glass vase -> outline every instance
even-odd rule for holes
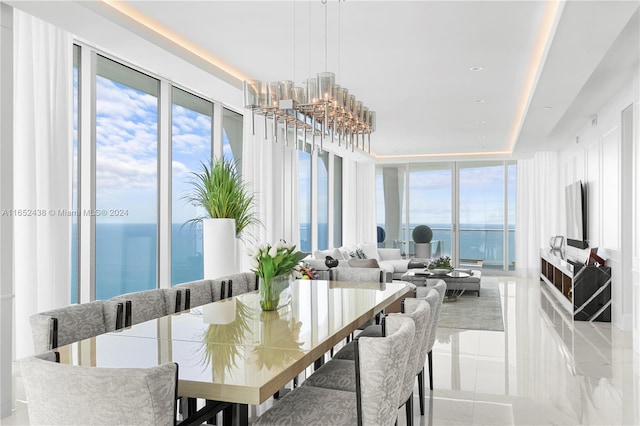
[[[288,289],[290,281],[291,274],[285,274],[272,277],[260,277],[259,282],[260,304],[263,311],[272,311],[289,303],[290,297]]]

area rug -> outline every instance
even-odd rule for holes
[[[474,292],[465,293],[455,301],[447,302],[446,298],[441,309],[438,327],[458,329],[504,331],[501,300],[498,285],[498,280],[494,277],[482,277],[480,297]]]

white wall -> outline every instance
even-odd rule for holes
[[[640,70],[633,79],[627,82],[621,90],[615,94],[597,112],[597,125],[592,127],[591,118],[585,118],[585,125],[577,132],[578,142],[574,142],[572,147],[560,152],[560,183],[562,187],[578,180],[586,182],[587,193],[588,239],[590,247],[605,247],[610,255],[607,263],[612,269],[612,323],[617,327],[624,330],[631,330],[635,317],[636,327],[640,308],[637,294],[638,282],[637,272],[639,247],[637,214],[632,201],[637,204],[638,182],[634,175],[640,166],[640,156],[637,152],[638,148],[638,135],[636,131],[626,142],[622,140],[621,112],[630,105],[634,105],[636,118],[639,107],[638,84]],[[557,218],[563,235],[566,234],[566,229],[564,205],[561,205]],[[632,265],[635,261],[635,282],[632,282]],[[633,302],[633,291],[636,286],[636,302]]]

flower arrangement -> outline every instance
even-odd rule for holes
[[[268,244],[259,246],[254,254],[252,254],[252,271],[256,273],[260,278],[260,302],[263,310],[276,310],[279,301],[280,294],[288,285],[289,276],[295,271],[299,263],[306,255],[296,249],[295,245],[288,244],[283,240],[281,240],[273,245]]]
[[[448,256],[442,256],[431,261],[428,266],[428,269],[453,269],[453,267],[451,263],[451,258]]]

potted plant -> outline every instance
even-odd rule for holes
[[[292,274],[296,269],[299,263],[307,254],[297,251],[295,245],[289,245],[281,240],[273,245],[268,244],[259,246],[256,252],[252,257],[252,269],[259,277],[259,288],[261,308],[265,311],[276,310],[279,306],[281,293],[288,287]]]
[[[448,256],[441,256],[434,260],[429,263],[428,268],[430,271],[437,275],[441,274],[445,274],[449,272],[453,269],[451,262],[451,258]]]
[[[183,198],[197,207],[203,208],[206,214],[190,220],[186,223],[203,223],[203,242],[204,278],[216,278],[238,272],[237,259],[236,238],[249,226],[260,222],[254,212],[255,197],[248,189],[237,170],[236,163],[222,158],[217,158],[208,165],[202,162],[200,172],[191,172],[191,181],[192,191]]]
[[[415,257],[422,259],[427,259],[431,258],[431,243],[433,236],[433,232],[429,226],[425,225],[420,225],[414,228],[412,235],[415,245]]]

